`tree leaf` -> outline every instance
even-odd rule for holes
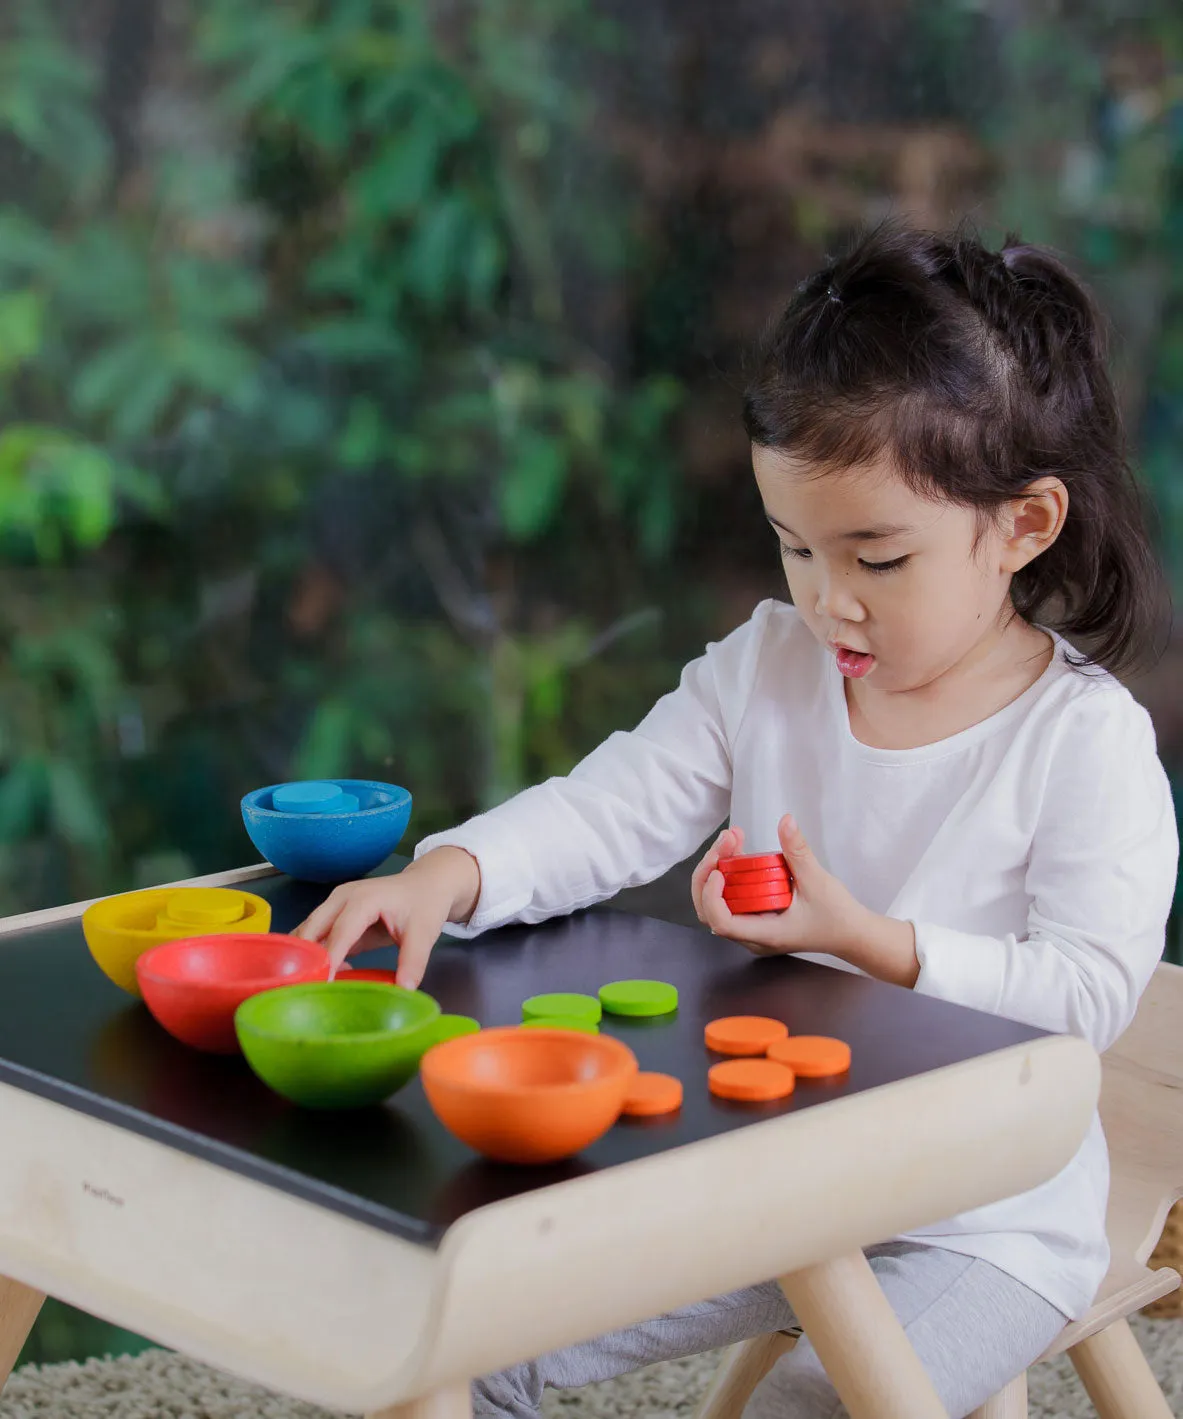
[[[414,211],[422,205],[431,190],[441,152],[442,137],[429,112],[420,112],[401,130],[383,142],[372,159],[358,170],[349,184],[350,199],[367,218],[402,216]]]
[[[12,843],[32,835],[46,795],[46,779],[44,762],[37,756],[26,754],[10,767],[0,780],[0,841]]]
[[[385,423],[377,406],[371,399],[362,397],[353,399],[350,405],[347,425],[338,446],[339,455],[343,464],[348,467],[363,467],[374,463],[380,455],[387,432]]]
[[[550,524],[560,504],[568,470],[566,450],[559,441],[541,434],[528,433],[519,441],[517,456],[509,466],[500,491],[500,508],[507,533],[516,540],[527,541],[536,536]]]
[[[116,408],[134,389],[145,381],[158,377],[161,367],[155,343],[146,333],[137,333],[114,340],[101,348],[94,356],[82,363],[71,385],[71,401],[75,410],[84,415],[105,414]],[[132,420],[138,433],[140,420]]]
[[[347,767],[349,746],[351,735],[352,711],[347,701],[329,699],[318,705],[295,756],[295,774],[300,778],[321,778],[341,773]]]
[[[492,305],[506,267],[506,249],[499,230],[492,221],[477,221],[473,226],[469,242],[467,261],[467,293],[470,304],[478,310]]]
[[[94,848],[106,842],[109,835],[107,826],[98,801],[74,764],[66,759],[55,757],[49,761],[47,769],[50,822],[54,831],[69,843]]]
[[[402,333],[385,322],[359,317],[342,316],[321,321],[314,325],[303,338],[303,344],[329,359],[343,362],[400,361],[407,359],[411,351],[406,339]]]
[[[451,193],[433,204],[415,230],[407,249],[404,273],[408,287],[429,306],[436,309],[443,305],[460,270],[463,242],[472,216],[467,200]]]
[[[29,289],[0,295],[0,373],[9,373],[21,367],[37,354],[41,346],[44,328],[45,300],[42,293]]]

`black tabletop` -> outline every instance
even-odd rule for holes
[[[31,929],[0,938],[0,1079],[424,1245],[434,1246],[455,1218],[497,1199],[639,1158],[1039,1037],[1039,1031],[855,975],[788,958],[758,958],[702,929],[601,908],[533,927],[507,927],[470,942],[442,937],[422,986],[448,1011],[476,1016],[485,1026],[518,1023],[523,999],[549,989],[589,992],[614,979],[642,977],[670,980],[681,992],[678,1015],[654,1022],[605,1019],[603,1030],[629,1043],[643,1068],[668,1072],[684,1081],[682,1112],[668,1120],[623,1121],[576,1159],[546,1168],[513,1168],[481,1160],[436,1122],[417,1079],[379,1108],[325,1114],[294,1107],[268,1090],[241,1059],[206,1056],[171,1039],[139,1004],[110,983],[92,962],[78,920]],[[778,1105],[748,1106],[717,1101],[708,1093],[703,1025],[716,1016],[753,1013],[782,1018],[794,1033],[836,1034],[853,1046],[852,1069],[838,1082],[800,1081],[792,1098]],[[278,876],[243,884],[271,901],[276,931],[293,929],[327,890]],[[394,949],[357,958],[357,964],[394,965]]]

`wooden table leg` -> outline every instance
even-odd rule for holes
[[[855,1252],[783,1277],[779,1283],[852,1419],[949,1419],[944,1408],[862,1252]]]
[[[471,1391],[468,1383],[447,1388],[421,1398],[404,1402],[366,1416],[366,1419],[472,1419]]]
[[[0,1390],[7,1381],[45,1299],[45,1294],[0,1275]]]

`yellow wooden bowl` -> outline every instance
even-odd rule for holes
[[[264,898],[232,888],[168,887],[143,890],[105,898],[90,905],[82,915],[82,929],[92,956],[109,979],[133,996],[141,997],[135,969],[137,959],[146,950],[172,940],[228,932],[266,932],[270,930],[271,906]]]

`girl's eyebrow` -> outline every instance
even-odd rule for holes
[[[849,541],[874,541],[885,540],[895,536],[913,533],[916,529],[910,526],[895,524],[878,524],[869,528],[847,531],[837,535],[834,540]],[[772,525],[793,538],[799,536],[765,510],[765,516]]]

